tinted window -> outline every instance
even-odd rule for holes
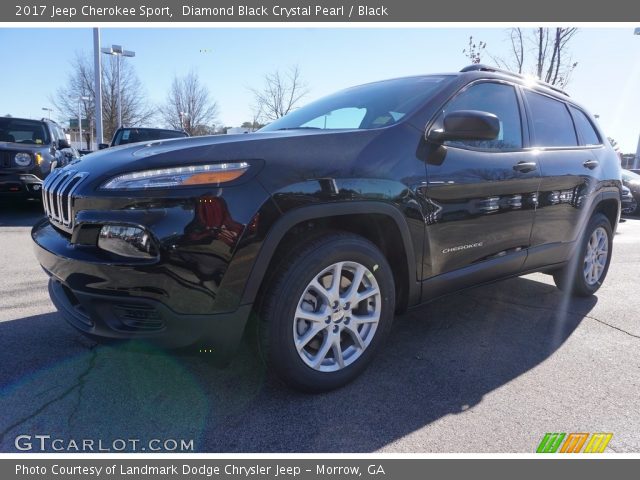
[[[558,147],[577,146],[577,139],[572,119],[565,104],[543,95],[526,90],[525,94],[531,113],[535,138],[534,142],[534,146],[545,147]]]
[[[585,114],[580,110],[574,107],[570,107],[575,123],[576,128],[583,144],[586,145],[600,145],[601,143],[600,139],[593,126]]]
[[[447,144],[499,150],[512,150],[522,148],[522,133],[521,120],[517,98],[514,87],[508,85],[493,83],[480,83],[465,90],[455,97],[444,109],[441,119],[448,113],[459,110],[477,110],[491,113],[496,115],[500,121],[500,131],[496,139],[488,141],[466,141],[446,142]]]
[[[66,137],[64,133],[60,127],[52,124],[49,124],[50,129],[53,136],[54,140],[66,139]]]
[[[439,76],[404,78],[379,82],[351,88],[313,102],[282,117],[265,127],[261,131],[285,130],[302,128],[325,129],[338,129],[345,128],[370,129],[392,125],[419,107],[443,85],[448,77]]]
[[[49,131],[51,135],[53,140],[56,141],[60,138],[57,129],[51,124],[45,124],[49,127]]]
[[[0,118],[0,142],[11,142],[15,143],[36,145],[45,144],[49,144],[50,140],[48,132],[43,122],[8,118]]]
[[[168,130],[162,130],[139,128],[126,128],[118,131],[113,145],[122,145],[132,143],[153,141],[154,140],[160,140],[186,137],[187,135],[183,132]]]

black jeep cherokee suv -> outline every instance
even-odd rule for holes
[[[317,391],[340,387],[363,371],[388,334],[395,313],[456,290],[534,271],[552,272],[558,287],[579,295],[590,295],[600,287],[607,273],[620,211],[621,173],[618,158],[588,112],[553,87],[481,66],[471,66],[458,73],[395,79],[351,88],[302,107],[253,134],[192,138],[138,144],[92,154],[52,174],[44,184],[43,199],[48,217],[32,229],[38,259],[50,276],[50,294],[58,309],[74,327],[94,338],[143,339],[169,347],[191,346],[196,352],[232,353],[248,324],[257,330],[261,355],[280,377],[296,388]]]
[[[1,117],[0,122],[0,197],[23,198],[40,198],[42,182],[54,168],[65,165],[72,154],[68,153],[70,146],[62,129],[57,123],[45,119],[37,120],[9,117]]]

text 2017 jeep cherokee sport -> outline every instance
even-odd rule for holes
[[[92,337],[150,340],[167,347],[189,346],[230,354],[240,340],[250,317],[255,317],[261,353],[273,371],[295,388],[317,391],[340,387],[363,371],[389,332],[394,313],[456,290],[532,271],[552,272],[559,287],[580,295],[595,293],[606,276],[620,210],[620,168],[618,158],[589,114],[560,91],[518,76],[475,65],[458,73],[395,79],[351,88],[302,107],[253,134],[192,138],[133,145],[89,155],[52,174],[44,183],[43,200],[48,216],[31,231],[38,259],[51,278],[50,293],[55,305],[73,326]]]

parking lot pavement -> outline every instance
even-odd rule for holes
[[[269,377],[246,345],[227,369],[213,367],[202,358],[178,357],[159,352],[125,349],[120,346],[96,346],[64,323],[48,300],[45,277],[32,252],[28,228],[40,216],[38,203],[19,206],[0,205],[0,451],[15,451],[16,435],[49,435],[66,440],[102,439],[106,446],[115,439],[193,439],[196,451],[243,452],[534,452],[545,432],[613,432],[610,451],[640,452],[640,334],[639,315],[640,219],[631,219],[621,225],[615,239],[613,260],[605,286],[591,299],[570,299],[555,288],[549,276],[538,274],[504,281],[450,296],[397,318],[388,344],[364,375],[343,389],[323,395],[305,395],[286,390]]]

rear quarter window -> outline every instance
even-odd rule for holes
[[[573,116],[576,128],[582,144],[588,146],[594,146],[602,144],[602,142],[593,125],[584,112],[575,107],[571,106],[570,109]]]

